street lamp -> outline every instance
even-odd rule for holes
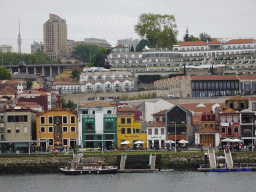
[[[176,120],[175,122],[175,154],[176,152]]]
[[[253,150],[253,124],[254,126],[253,118],[252,120],[252,152]]]

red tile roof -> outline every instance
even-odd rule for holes
[[[116,110],[119,112],[132,112],[136,111],[136,109],[132,107],[126,106],[122,107],[121,107]]]
[[[256,75],[237,75],[240,80],[251,80],[249,79],[255,80],[256,79]]]
[[[165,127],[166,124],[164,122],[160,121],[155,121],[157,122],[152,123],[146,126],[149,127]]]
[[[240,44],[251,43],[256,40],[254,39],[233,39],[235,40],[231,40],[225,43],[226,44]]]
[[[229,108],[226,108],[222,110],[222,113],[226,114],[229,113],[235,113],[237,112],[233,109]]]
[[[91,102],[91,103],[80,106],[82,108],[94,108],[99,106],[100,103],[101,105],[101,107],[115,107],[115,106],[108,103],[107,103],[100,101],[95,101]]]
[[[208,43],[209,44],[223,44],[220,42],[216,39],[214,39],[214,40]]]
[[[208,76],[190,76],[191,80],[238,80],[238,77],[235,75],[212,75]]]
[[[227,101],[247,101],[248,99],[249,98],[245,98],[240,96],[235,96],[226,100]]]
[[[178,45],[181,46],[196,46],[207,45],[207,43],[203,41],[186,41],[182,42]]]
[[[208,113],[212,111],[212,106],[216,104],[217,103],[206,103],[202,104],[206,107],[196,107],[201,103],[194,103],[190,104],[181,104],[179,105],[190,111],[192,111],[196,113]],[[219,105],[224,106],[225,106],[225,103],[218,103]]]
[[[202,114],[194,114],[192,117],[193,125],[201,125],[201,120]]]
[[[206,126],[202,128],[198,131],[195,132],[199,133],[219,133],[219,131],[208,125],[206,125]]]
[[[163,110],[153,114],[151,115],[157,116],[161,116],[165,115],[168,110],[168,109],[164,110]]]

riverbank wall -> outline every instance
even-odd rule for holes
[[[68,162],[72,160],[72,155],[64,156],[66,155],[56,157],[44,156],[24,156],[0,156],[0,174],[4,174],[45,173],[60,173],[58,167],[67,165]],[[190,170],[195,171],[199,168],[200,164],[204,164],[205,160],[204,153],[175,153],[170,154],[156,154],[156,169],[165,169],[186,170]],[[125,167],[127,169],[149,169],[149,164],[150,162],[148,154],[143,154],[139,155],[127,155]],[[120,166],[121,155],[84,155],[83,162],[93,162],[104,161],[114,166]],[[256,163],[256,153],[232,153],[233,161],[235,163]],[[222,153],[216,153],[216,157],[224,154]]]

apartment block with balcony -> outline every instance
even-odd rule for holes
[[[2,108],[0,108],[0,141],[4,141],[4,109]]]

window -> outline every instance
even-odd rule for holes
[[[20,133],[20,129],[18,128],[16,128],[16,133]]]
[[[75,132],[76,131],[76,127],[75,126],[71,126],[70,131],[71,132]]]
[[[63,127],[63,133],[68,131],[67,127]]]
[[[164,132],[164,128],[161,128],[161,135],[162,135],[166,134]]]
[[[75,116],[71,116],[71,124],[75,124]]]
[[[232,116],[227,116],[227,122],[232,122]]]
[[[121,128],[121,134],[125,134],[125,128]]]
[[[225,133],[226,131],[225,132],[225,127],[222,127],[221,129],[221,133]]]
[[[155,131],[154,134],[157,135],[158,135],[158,129],[157,128],[153,131]]]
[[[106,137],[107,140],[111,140],[109,139],[113,140],[114,139],[114,135],[112,134],[107,134]]]
[[[93,130],[93,123],[87,123],[85,124],[86,130]]]
[[[238,127],[234,127],[234,133],[238,133]]]
[[[53,139],[49,139],[49,146],[53,146],[54,144]]]
[[[111,110],[107,110],[107,114],[111,114],[113,112]]]
[[[148,129],[148,135],[152,135],[152,129]]]
[[[105,123],[105,129],[108,130],[112,130],[113,128],[113,123]]]
[[[121,124],[125,124],[125,118],[121,118]]]
[[[221,116],[221,122],[225,122],[226,120],[225,116]]]
[[[51,133],[53,132],[53,127],[48,127],[48,132]]]
[[[83,111],[82,110],[82,114],[88,114],[88,109]]]
[[[67,116],[62,116],[62,122],[63,124],[67,124]]]
[[[45,118],[46,117],[42,116],[40,118],[40,124],[45,124]]]
[[[53,118],[54,117],[50,116],[48,118],[48,124],[53,124]]]
[[[27,133],[27,127],[24,127],[24,133]]]
[[[256,103],[252,103],[252,111],[256,111]]]
[[[63,146],[67,146],[68,144],[68,139],[67,138],[63,138],[63,143],[62,141],[63,145]]]
[[[95,111],[93,109],[92,113],[95,114]]]
[[[233,118],[234,122],[238,122],[238,116],[233,116]]]
[[[131,134],[131,128],[127,128],[127,134]]]
[[[40,133],[45,133],[45,127],[40,127]]]
[[[158,118],[157,116],[156,121],[159,121],[159,117]]]
[[[127,118],[127,124],[131,124],[131,118]]]
[[[7,133],[11,133],[11,128],[8,128],[7,131]]]

